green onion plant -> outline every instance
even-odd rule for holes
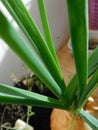
[[[84,110],[83,108],[89,97],[97,86],[98,80],[98,49],[97,47],[89,57],[88,54],[88,41],[89,37],[88,12],[88,0],[66,0],[65,3],[67,5],[69,22],[73,53],[76,69],[76,73],[67,85],[64,81],[64,78],[57,58],[55,49],[49,26],[46,9],[45,5],[44,0],[37,0],[41,19],[43,29],[44,33],[44,38],[34,20],[29,13],[21,0],[1,0],[2,3],[16,22],[28,39],[31,45],[30,46],[22,36],[12,25],[7,19],[3,13],[3,11],[0,11],[0,36],[6,43],[23,61],[41,80],[57,97],[57,99],[52,98],[47,96],[45,96],[32,92],[20,89],[7,85],[0,83],[0,103],[20,104],[27,105],[45,107],[62,109],[73,112],[76,116],[78,115],[84,119],[89,125],[93,130],[98,130],[98,120]],[[30,47],[32,46],[34,50]]]

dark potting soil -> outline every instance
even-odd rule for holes
[[[90,50],[94,50],[98,45],[98,40],[94,39],[90,39],[89,42],[89,48]]]
[[[9,122],[11,125],[12,128],[15,124],[15,122],[17,119],[21,119],[25,121],[26,121],[27,117],[27,106],[19,105],[0,104],[0,126],[5,123]],[[32,115],[29,119],[29,124],[34,127],[34,130],[50,130],[50,116],[52,109],[50,108],[34,107],[33,105],[32,110],[33,113],[34,111],[34,115]],[[45,95],[51,97],[56,98],[51,92],[40,80],[37,76],[33,75],[34,76],[31,76],[24,78],[20,81],[16,83],[15,84],[14,86],[18,88],[19,88],[32,91],[37,93]],[[7,129],[3,129],[1,130],[5,130]]]

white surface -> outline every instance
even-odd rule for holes
[[[98,40],[98,30],[90,30],[90,34],[88,35],[90,35],[90,39],[94,39]]]

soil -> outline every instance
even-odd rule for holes
[[[89,44],[89,48],[90,50],[94,50],[98,45],[98,40],[96,39],[90,39]]]
[[[27,106],[19,105],[2,104],[0,104],[0,126],[2,126],[2,124],[6,123],[10,124],[11,127],[13,127],[15,123],[15,122],[17,119],[21,119],[25,121],[26,121],[27,117]],[[33,114],[29,119],[29,124],[34,127],[34,130],[50,130],[50,115],[52,111],[52,109],[48,108],[34,107],[34,106],[30,109],[32,109],[32,112],[34,112],[34,116]],[[23,89],[32,91],[38,93],[49,96],[49,97],[53,97],[56,98],[51,92],[40,80],[37,76],[33,75],[34,76],[31,76],[24,78],[20,81],[19,81],[13,85],[15,86],[13,87],[17,87]],[[4,127],[2,130],[6,130]]]

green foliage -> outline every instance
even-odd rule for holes
[[[68,85],[65,85],[64,80],[56,54],[52,38],[50,31],[49,26],[46,9],[45,7],[44,0],[38,0],[38,5],[42,23],[43,28],[45,37],[45,40],[40,32],[36,24],[31,16],[23,4],[21,0],[7,0],[1,0],[1,1],[17,23],[20,28],[24,33],[30,42],[33,47],[34,47],[35,51],[33,51],[31,47],[27,44],[25,40],[15,28],[11,24],[3,14],[0,10],[0,36],[7,44],[28,66],[48,87],[57,97],[58,99],[52,98],[31,92],[12,87],[4,84],[0,84],[0,103],[5,103],[31,105],[54,108],[66,109],[80,115],[94,130],[98,130],[97,120],[95,119],[83,110],[82,110],[88,98],[92,93],[96,87],[96,85],[98,82],[98,48],[91,54],[88,59],[88,1],[86,0],[67,0],[68,13],[69,19],[70,31],[73,51],[76,68],[76,73],[70,81]]]
[[[93,130],[97,130],[98,128],[98,120],[96,119],[92,116],[83,110],[80,111],[80,116],[91,126]]]
[[[87,57],[88,57],[87,53],[88,47],[88,23],[87,16],[88,18],[87,4],[87,0],[82,0],[78,1],[78,0],[73,1],[71,0],[67,0],[68,9],[69,15],[68,14],[69,18],[70,28],[71,38],[73,50],[74,56],[77,72],[78,82],[80,87],[79,88],[79,96],[81,96],[81,95],[85,90],[86,84],[87,86],[88,70],[88,61]],[[77,10],[77,14],[76,12]]]

